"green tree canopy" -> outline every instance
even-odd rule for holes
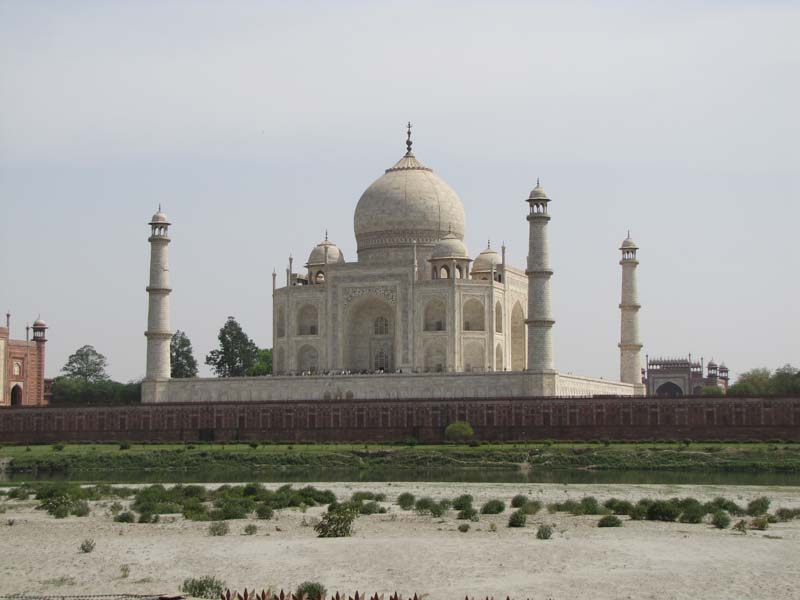
[[[95,382],[109,379],[106,372],[107,362],[105,356],[96,351],[94,347],[90,345],[86,345],[75,351],[68,359],[62,371],[67,377],[78,379],[89,382]]]
[[[264,376],[272,373],[272,349],[259,349],[257,354],[256,363],[245,373],[249,376]]]
[[[205,363],[210,366],[218,377],[239,377],[247,375],[249,370],[253,368],[257,362],[259,349],[253,341],[246,334],[233,316],[229,316],[226,322],[220,330],[218,337],[219,343],[219,348],[211,351],[206,357]]]
[[[135,404],[141,401],[141,382],[135,382],[121,383],[106,379],[92,382],[77,378],[59,377],[53,381],[51,404],[55,406],[62,405],[99,405],[122,404]]]
[[[701,392],[701,396],[710,397],[720,397],[725,396],[724,390],[720,387],[716,385],[707,385],[702,387]]]
[[[462,443],[466,443],[473,439],[474,435],[474,431],[471,425],[465,421],[455,421],[447,426],[445,430],[445,437],[447,441]]]
[[[732,396],[794,395],[800,394],[800,372],[789,363],[772,372],[766,368],[756,368],[741,374],[733,385],[729,387],[728,394]]]
[[[193,351],[191,342],[186,334],[182,331],[178,330],[172,335],[170,348],[171,372],[171,378],[187,378],[196,377],[198,371],[196,359],[193,355]]]

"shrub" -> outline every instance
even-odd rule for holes
[[[317,533],[319,537],[349,537],[352,533],[352,526],[357,514],[351,507],[341,506],[335,510],[325,513],[320,522],[315,525],[314,529]]]
[[[140,523],[158,523],[160,520],[160,516],[158,513],[154,514],[145,512],[140,514],[138,521]]]
[[[536,535],[537,539],[544,540],[549,540],[552,536],[553,530],[551,526],[547,525],[540,525],[537,531]]]
[[[65,447],[66,446],[62,443],[57,443],[52,445],[52,450],[55,451],[63,451]]]
[[[582,514],[591,515],[595,515],[599,514],[601,509],[599,504],[596,498],[592,496],[581,498],[580,503]]]
[[[439,502],[430,507],[430,512],[431,516],[438,518],[444,515],[447,510],[446,505],[441,502]]]
[[[228,523],[224,521],[216,521],[209,524],[208,529],[208,536],[224,536],[228,534],[230,530]]]
[[[487,501],[482,507],[480,512],[483,514],[498,514],[502,513],[505,509],[505,505],[502,501],[495,499]]]
[[[604,503],[604,506],[610,510],[616,515],[629,515],[633,508],[633,504],[626,500],[620,500],[615,498],[611,498]]]
[[[705,507],[695,500],[694,503],[689,503],[685,505],[679,519],[683,523],[688,523],[697,524],[702,522],[707,511],[706,511]]]
[[[508,527],[519,528],[525,527],[527,521],[527,517],[526,513],[522,510],[516,510],[510,515],[508,523]]]
[[[676,504],[671,501],[656,501],[651,504],[647,510],[646,515],[647,520],[656,521],[662,521],[671,522],[677,519],[681,512],[680,508]]]
[[[712,523],[716,528],[720,529],[724,529],[730,527],[731,520],[730,516],[725,511],[719,510],[713,514],[712,519]]]
[[[750,528],[758,530],[766,530],[769,526],[769,522],[767,518],[763,516],[753,518],[750,524]]]
[[[402,510],[410,510],[414,507],[415,499],[414,495],[408,492],[404,492],[399,495],[397,499],[397,503]]]
[[[456,518],[460,520],[471,520],[475,519],[478,515],[478,511],[474,507],[470,506],[466,508],[459,511]]]
[[[646,519],[647,515],[647,507],[637,504],[630,509],[629,513],[628,513],[631,519],[637,521]]]
[[[470,527],[471,526],[467,523],[461,523],[463,524],[459,524],[458,529],[461,533],[465,533],[469,531]]]
[[[128,450],[132,447],[130,443],[126,441],[123,441],[119,443],[119,450],[123,451]]]
[[[249,447],[253,449],[257,449],[259,444],[257,442],[253,441],[252,440],[249,444],[248,443]]]
[[[359,509],[359,514],[367,515],[376,514],[380,512],[380,506],[377,502],[371,501],[361,505]]]
[[[713,513],[722,510],[727,512],[732,515],[743,515],[745,511],[736,503],[723,497],[716,497],[714,500],[706,504],[707,511]]]
[[[511,501],[511,507],[516,508],[520,508],[524,506],[528,500],[527,496],[523,494],[518,494],[513,497]]]
[[[418,498],[415,504],[415,511],[420,514],[430,513],[432,508],[438,504],[430,497]]]
[[[751,516],[758,516],[766,514],[769,508],[770,504],[769,498],[765,497],[760,497],[755,499],[748,503],[747,510],[747,514]]]
[[[135,523],[135,514],[130,511],[125,511],[115,515],[113,521],[121,523]]]
[[[116,515],[121,511],[123,507],[121,503],[115,501],[110,507],[109,509],[112,514],[112,515]]]
[[[218,579],[212,576],[206,576],[199,578],[186,578],[181,586],[180,591],[191,597],[215,600],[221,597],[224,591],[226,586],[225,582]]]
[[[254,535],[258,532],[258,527],[254,524],[248,524],[244,529],[243,531],[244,535]]]
[[[458,496],[453,502],[452,507],[456,510],[460,511],[472,507],[473,500],[472,496],[468,494]]]
[[[78,517],[87,517],[90,513],[90,508],[88,503],[84,500],[80,500],[74,502],[71,507],[71,514]]]
[[[471,425],[465,421],[457,421],[447,426],[445,430],[445,438],[447,441],[459,443],[466,443],[472,440],[474,436],[474,431]]]
[[[739,521],[733,526],[733,529],[743,534],[746,534],[747,530],[747,522],[743,519]]]
[[[269,505],[265,503],[260,503],[256,508],[256,514],[258,518],[263,520],[267,520],[271,519],[274,515],[274,510]]]
[[[606,515],[601,518],[598,522],[598,527],[604,528],[607,527],[622,527],[622,521],[617,516],[613,515]]]
[[[295,594],[298,600],[305,598],[308,600],[323,600],[326,593],[326,589],[321,583],[307,581],[300,584],[297,589]]]
[[[540,511],[542,507],[542,503],[537,500],[530,500],[525,503],[520,509],[527,515],[535,515]]]
[[[777,508],[775,515],[779,521],[789,521],[794,519],[800,516],[800,509]]]
[[[81,553],[91,553],[95,548],[95,544],[94,540],[90,539],[86,539],[80,544],[79,549]]]

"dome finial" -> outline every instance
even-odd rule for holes
[[[537,177],[537,184],[536,184],[538,188],[540,185],[540,179],[541,178]]]
[[[630,230],[628,228],[627,233],[627,239],[630,239],[631,238],[630,234]]]
[[[491,248],[491,241],[489,238],[487,241],[487,248]]]
[[[407,124],[407,139],[406,143],[407,149],[407,154],[411,154],[412,143],[411,138],[411,133],[412,125],[409,120]]]
[[[325,232],[325,241],[328,241],[328,230],[326,227]]]

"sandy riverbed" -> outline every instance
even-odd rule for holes
[[[559,599],[648,598],[669,599],[796,598],[800,581],[800,521],[772,524],[768,530],[743,535],[702,525],[625,521],[623,528],[597,529],[598,517],[540,513],[530,518],[525,529],[507,528],[508,513],[482,517],[466,534],[458,531],[454,510],[441,519],[400,510],[396,504],[386,504],[390,513],[358,517],[353,538],[319,539],[308,524],[324,509],[282,510],[273,521],[230,521],[231,533],[224,537],[208,537],[208,524],[167,516],[159,524],[119,524],[112,521],[106,502],[94,503],[91,517],[57,520],[34,508],[36,502],[5,502],[6,512],[0,518],[0,595],[17,593],[57,595],[113,593],[177,593],[183,578],[215,575],[234,587],[290,587],[306,580],[321,581],[329,590],[422,593],[432,600],[462,599],[466,594]],[[721,494],[742,504],[762,494],[771,498],[773,507],[800,507],[800,491],[796,488],[630,485],[351,483],[315,484],[345,498],[357,489],[385,493],[392,500],[402,491],[448,499],[467,492],[475,496],[476,504],[495,497],[508,503],[514,494],[525,493],[546,503],[594,494],[598,499],[691,496],[705,501]],[[536,539],[536,527],[543,523],[553,524],[556,532],[548,542]],[[93,538],[97,547],[92,554],[81,554],[77,548],[84,538]],[[249,522],[259,526],[255,536],[240,535]],[[121,578],[123,564],[130,574]]]

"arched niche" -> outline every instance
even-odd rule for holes
[[[479,299],[471,298],[464,303],[462,311],[463,321],[463,331],[485,331],[485,316],[484,305]]]
[[[299,309],[297,315],[297,336],[312,335],[318,335],[318,310],[316,306],[308,304],[306,304]]]
[[[446,307],[444,301],[437,298],[427,302],[424,309],[424,316],[423,331],[442,331],[446,330]]]
[[[345,368],[355,371],[392,370],[394,366],[394,355],[396,328],[394,309],[388,302],[376,296],[367,295],[358,299],[348,308],[345,319],[344,358]]]

